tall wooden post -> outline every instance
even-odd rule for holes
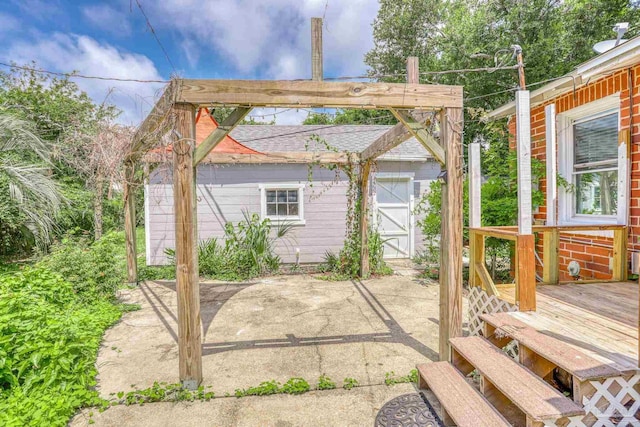
[[[197,243],[197,213],[195,181],[196,177],[193,159],[195,144],[195,107],[190,104],[179,103],[174,105],[173,109],[176,116],[176,130],[178,139],[173,145],[173,178],[176,248],[176,283],[178,322],[179,367],[180,380],[185,388],[196,389],[202,381],[202,366],[201,329]]]
[[[531,140],[530,117],[530,92],[525,90],[518,90],[516,94],[516,119],[518,202],[518,235],[516,247],[516,273],[516,300],[521,311],[535,311],[536,305],[535,250],[535,241],[532,232],[532,189],[531,166]]]
[[[463,181],[462,158],[462,131],[463,113],[462,108],[448,108],[440,112],[440,132],[441,142],[446,153],[442,191],[442,213],[440,267],[440,303],[439,350],[440,360],[450,360],[449,338],[461,336],[462,332],[462,260],[463,238]]]
[[[363,278],[367,278],[370,273],[369,255],[368,236],[368,231],[369,227],[368,223],[369,217],[369,178],[371,167],[371,161],[366,161],[361,165],[360,172],[360,220],[361,250],[360,276]]]
[[[468,158],[469,192],[469,226],[471,229],[481,227],[481,145],[479,142],[469,144]],[[469,235],[469,251],[470,255],[469,270],[469,286],[478,286],[482,285],[477,281],[475,263],[480,262],[484,263],[484,237],[471,232]],[[482,241],[481,245],[477,244]]]
[[[136,207],[135,164],[131,161],[126,161],[124,167],[125,167],[124,176],[124,192],[123,196],[124,202],[124,216],[125,238],[127,265],[127,280],[130,285],[137,285],[137,252],[136,229]]]
[[[317,81],[323,80],[323,44],[322,40],[323,32],[323,18],[312,18],[311,23],[312,58],[312,80]]]

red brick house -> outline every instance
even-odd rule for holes
[[[640,244],[640,36],[621,44],[580,65],[568,75],[558,78],[531,92],[531,125],[532,155],[546,164],[546,178],[541,181],[541,188],[546,200],[534,213],[535,222],[548,225],[608,225],[615,224],[628,226],[628,238],[629,268],[636,268]],[[575,261],[581,265],[580,279],[612,279],[612,231],[585,231],[561,234],[559,247],[560,281],[572,280],[567,271],[568,262]],[[489,116],[494,119],[508,117],[511,135],[515,134],[515,103],[510,103],[493,110]]]

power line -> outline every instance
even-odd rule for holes
[[[151,32],[161,49],[172,68],[177,75],[177,70],[169,56],[167,50],[165,49],[158,36],[142,6],[139,0],[135,0],[136,3],[146,21],[147,26]]]
[[[51,75],[61,76],[69,78],[77,78],[110,81],[130,82],[147,83],[169,83],[169,80],[149,80],[125,78],[94,76],[79,74],[74,72],[70,73],[66,72],[56,72],[48,70],[34,68],[32,67],[22,66],[0,62],[0,66],[3,66],[14,69],[18,69]]]

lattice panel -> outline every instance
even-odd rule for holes
[[[486,313],[491,314],[502,312],[509,312],[518,311],[517,306],[511,304],[494,296],[488,295],[482,288],[473,286],[470,290],[468,300],[469,298],[469,334],[473,336],[481,334],[483,323],[479,316]]]

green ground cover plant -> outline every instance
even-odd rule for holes
[[[96,372],[95,362],[101,338],[105,330],[119,319],[124,309],[105,298],[89,298],[90,293],[77,292],[75,285],[58,274],[41,267],[28,267],[21,271],[0,275],[0,425],[9,426],[41,425],[54,426],[64,426],[77,409],[83,406],[99,405],[101,400],[94,389]]]

